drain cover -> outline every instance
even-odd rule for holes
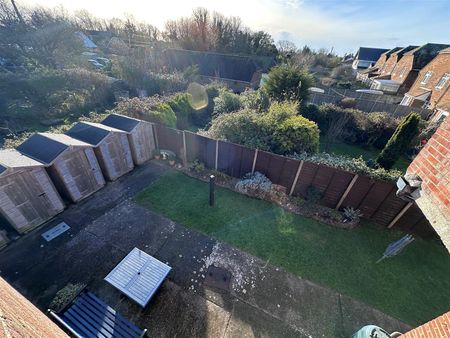
[[[48,242],[52,240],[60,235],[71,228],[71,227],[64,222],[59,223],[59,224],[47,231],[42,234],[42,237]]]
[[[214,266],[210,266],[207,271],[207,274],[204,283],[204,285],[211,287],[212,287],[223,290],[229,291],[231,277],[231,273],[228,270]]]

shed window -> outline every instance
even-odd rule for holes
[[[445,85],[449,79],[450,78],[450,74],[447,73],[443,75],[436,86],[436,89],[442,89]]]
[[[432,71],[428,71],[423,78],[421,82],[421,84],[427,84],[432,75],[433,72]]]

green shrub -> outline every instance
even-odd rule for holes
[[[164,99],[155,95],[154,97],[139,98],[137,97],[121,100],[111,112],[125,115],[146,120],[152,122],[161,123],[171,127],[176,127],[177,118],[170,105],[166,103]]]
[[[178,129],[188,129],[193,119],[193,115],[195,114],[195,110],[192,107],[190,103],[190,94],[186,93],[182,93],[174,96],[167,102],[174,112],[177,118],[176,125]]]
[[[360,134],[358,142],[371,146],[373,146],[378,149],[381,149],[385,146],[389,139],[393,134],[398,125],[399,121],[388,113],[384,112],[374,112],[367,114],[368,122],[364,129],[364,132]]]
[[[412,112],[407,115],[403,117],[397,128],[382,151],[379,155],[376,160],[379,165],[386,169],[390,169],[395,163],[398,159],[408,148],[410,144],[414,137],[418,134],[419,130],[419,125],[421,118],[416,112]]]
[[[213,114],[216,115],[238,111],[242,106],[241,99],[239,95],[232,92],[228,90],[221,90],[218,96],[213,99],[214,103]]]
[[[234,113],[222,114],[218,116],[212,121],[211,126],[208,131],[203,132],[204,135],[214,138],[223,139],[247,146],[282,154],[291,154],[295,152],[317,152],[319,144],[319,130],[316,124],[297,114],[298,108],[298,104],[289,102],[277,103],[271,105],[267,113],[260,113],[248,109],[244,109]]]
[[[327,165],[327,166],[343,170],[381,180],[395,182],[402,173],[400,170],[387,170],[383,168],[370,168],[362,158],[363,157],[355,158],[345,156],[323,153],[309,155],[305,153],[295,154],[291,157],[299,160],[303,160],[319,164]]]
[[[263,112],[267,111],[270,105],[270,98],[264,90],[260,89],[261,90],[247,90],[240,95],[243,108],[251,109],[259,112]]]
[[[280,65],[272,68],[269,72],[267,78],[263,84],[263,88],[271,98],[278,101],[291,100],[296,100],[305,103],[309,96],[309,88],[313,83],[313,77],[309,74],[297,67],[289,65]]]

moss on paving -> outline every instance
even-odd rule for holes
[[[368,223],[354,230],[338,229],[307,218],[292,214],[271,203],[247,197],[223,188],[218,188],[216,194],[216,206],[212,208],[208,206],[208,184],[175,171],[170,171],[136,196],[136,202],[166,216],[172,220],[221,240],[281,267],[295,274],[364,302],[411,325],[422,323],[441,314],[450,308],[450,258],[444,248],[436,242],[417,239],[412,243],[399,255],[376,264],[389,243],[400,238],[404,234],[394,230],[388,230]]]

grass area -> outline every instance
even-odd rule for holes
[[[337,155],[344,155],[355,158],[362,156],[364,160],[375,159],[381,151],[377,149],[372,147],[364,147],[357,145],[353,145],[345,143],[334,143],[329,145],[329,148],[327,152],[336,154]],[[401,171],[406,171],[406,169],[409,165],[411,161],[406,158],[405,156],[401,156],[394,165],[392,169],[397,169]],[[326,152],[326,146],[322,141],[320,144],[320,152]]]
[[[360,300],[388,314],[398,318],[412,325],[422,323],[441,314],[450,308],[450,263],[449,256],[445,249],[436,242],[417,239],[406,248],[400,255],[376,264],[389,243],[400,238],[403,234],[394,230],[390,231],[368,223],[354,230],[346,230],[334,228],[311,219],[292,214],[271,203],[247,197],[226,189],[218,188],[216,194],[216,206],[212,208],[208,207],[208,184],[175,171],[170,171],[135,197],[138,203],[173,220],[223,241],[270,262],[302,277]]]

